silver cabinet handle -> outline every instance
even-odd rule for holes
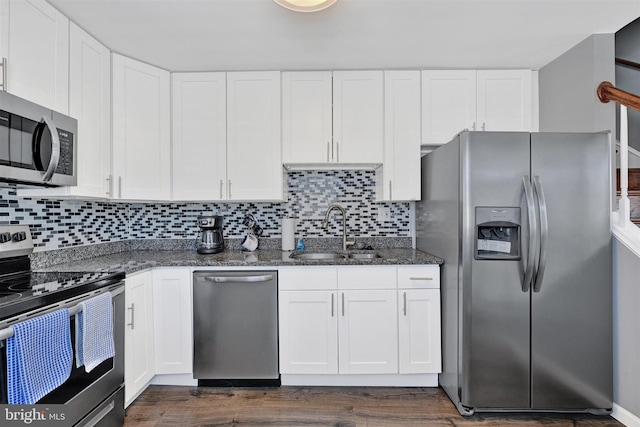
[[[106,178],[107,184],[107,189],[106,194],[110,197],[112,197],[112,175],[110,175]]]
[[[227,193],[228,199],[231,199],[232,195],[231,191],[231,187],[232,183],[230,179],[228,179],[228,195]]]
[[[220,179],[220,199],[224,198],[223,197],[223,188],[224,184],[222,179]]]
[[[334,317],[334,293],[332,293],[331,296],[331,317]]]
[[[403,294],[403,314],[406,318],[407,312],[407,295],[405,291]]]
[[[46,170],[43,174],[42,181],[46,182],[50,181],[54,173],[58,166],[60,154],[60,143],[58,134],[58,130],[49,117],[43,116],[40,121],[40,123],[44,123],[48,128],[51,135],[52,150],[50,159],[49,164]],[[40,141],[37,143],[41,143]]]
[[[540,245],[538,267],[535,276],[533,288],[534,292],[540,292],[542,281],[546,267],[548,243],[548,232],[549,228],[548,223],[546,201],[544,194],[543,187],[541,182],[539,176],[534,176],[534,188],[538,201],[538,207],[540,218]]]
[[[127,323],[127,326],[131,326],[130,327],[133,331],[134,327],[134,303],[131,303],[130,307],[127,308],[127,310],[129,310],[131,314],[130,320],[131,319],[130,323]]]
[[[392,197],[392,180],[389,180],[389,198],[391,201]]]
[[[433,277],[409,277],[409,280],[414,281],[432,281],[433,279]]]
[[[273,275],[258,275],[254,276],[241,276],[237,277],[229,276],[205,276],[204,280],[213,282],[218,283],[248,283],[265,282],[273,280]]]
[[[482,125],[481,129],[483,130],[481,131],[485,131],[485,122],[483,122]]]
[[[473,122],[472,126],[472,130],[475,131],[476,129],[476,122]]]
[[[343,318],[345,314],[345,296],[343,292],[342,294],[342,314]]]
[[[530,288],[535,267],[535,253],[537,249],[537,227],[536,214],[532,187],[528,176],[524,175],[522,179],[523,183],[528,215],[529,241],[529,249],[527,259],[527,263],[525,267],[525,272],[522,284],[522,292],[528,292]]]
[[[122,198],[122,178],[120,175],[118,178],[118,190],[119,198]]]
[[[1,90],[6,92],[7,90],[7,58],[3,57],[1,61],[2,70],[2,86]]]
[[[327,162],[331,161],[330,160],[330,143],[328,140],[327,145]]]
[[[336,162],[340,163],[338,162],[340,162],[339,152],[340,154],[339,146],[339,142],[336,142]]]

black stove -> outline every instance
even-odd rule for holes
[[[0,321],[15,315],[53,304],[122,281],[126,275],[122,272],[32,272],[28,255],[32,252],[33,246],[28,227],[24,226],[0,226]]]

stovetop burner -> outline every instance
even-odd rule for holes
[[[5,319],[19,313],[50,304],[106,286],[116,283],[124,279],[125,275],[121,272],[75,273],[43,272],[25,272],[18,277],[17,275],[10,278],[0,277],[0,320]]]
[[[124,272],[31,272],[29,256],[33,249],[33,244],[28,226],[0,226],[0,236],[4,236],[0,241],[0,320],[6,319],[15,315],[51,304],[116,283],[124,279]]]

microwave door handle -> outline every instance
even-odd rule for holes
[[[48,167],[44,173],[42,178],[43,182],[49,182],[58,166],[60,154],[60,143],[59,138],[58,131],[56,127],[50,118],[43,116],[40,122],[45,124],[49,130],[51,137],[52,145],[51,156]],[[38,140],[38,144],[42,143]]]

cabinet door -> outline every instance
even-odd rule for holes
[[[73,195],[93,197],[111,197],[111,184],[110,176],[111,172],[111,58],[109,50],[75,24],[71,23],[70,34],[70,115],[78,120],[78,185],[70,191]]]
[[[379,188],[378,195],[379,200],[391,201],[410,200],[418,200],[421,196],[420,162],[421,128],[420,122],[421,118],[420,107],[421,103],[420,94],[420,71],[385,71],[385,116],[384,161],[382,171],[382,184]]]
[[[339,292],[339,365],[341,374],[381,374],[398,372],[397,290],[370,290],[364,291],[353,290]]]
[[[172,78],[173,139],[172,144],[172,200],[226,200],[226,73],[173,73]]]
[[[281,147],[280,72],[235,72],[227,73],[227,189],[228,200],[283,200],[283,173]]]
[[[438,289],[406,289],[398,291],[399,297],[399,370],[401,374],[435,373],[441,372],[441,346],[440,323],[440,293]]]
[[[113,167],[115,198],[139,200],[170,200],[170,77],[167,71],[112,53],[113,69]]]
[[[477,121],[481,130],[494,131],[530,131],[532,119],[532,87],[530,70],[483,70],[477,72]]]
[[[192,352],[193,346],[192,314],[191,275],[190,268],[179,268],[175,269],[153,269],[153,298],[155,357],[155,374],[187,374],[193,372]]]
[[[282,72],[282,125],[283,163],[325,163],[331,161],[332,124],[332,75],[330,71],[320,71],[316,72]]]
[[[334,104],[333,117],[334,148],[336,153],[335,161],[342,163],[383,163],[383,143],[384,135],[383,131],[384,113],[383,84],[383,71],[335,71],[333,75],[333,100]]]
[[[154,363],[153,314],[152,273],[149,271],[125,278],[125,302],[126,306],[125,333],[125,401],[128,406],[143,390],[153,377],[155,372]]]
[[[280,370],[281,374],[338,374],[338,337],[336,292],[322,291],[280,291],[279,296],[279,344]]]
[[[476,72],[472,70],[429,70],[422,72],[422,143],[429,145],[440,145],[449,142],[456,134],[465,129],[474,129],[476,120]]]
[[[8,58],[7,82],[7,91],[18,96],[65,114],[69,112],[69,20],[44,0],[4,0],[0,5],[0,17],[2,17],[0,32],[2,52]]]

